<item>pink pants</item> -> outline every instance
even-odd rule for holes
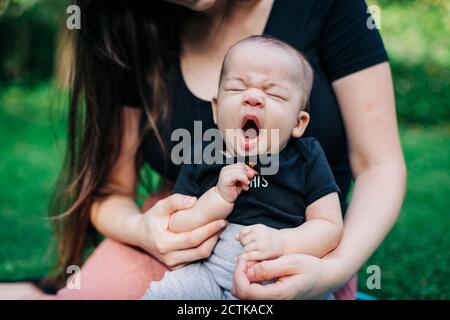
[[[27,297],[33,299],[134,299],[139,299],[146,291],[151,281],[160,280],[168,269],[161,263],[150,255],[137,249],[115,241],[107,239],[100,244],[88,259],[81,269],[80,285],[81,289],[72,289],[64,288],[58,291],[57,296],[45,295],[41,297]],[[336,300],[355,300],[357,282],[355,276],[347,285],[334,294]],[[144,210],[150,208],[162,194],[154,195],[144,204]]]

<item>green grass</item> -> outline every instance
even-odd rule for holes
[[[380,4],[381,30],[383,40],[388,51],[395,80],[395,90],[397,101],[397,110],[400,120],[408,123],[413,122],[423,124],[444,124],[450,122],[450,36],[450,25],[449,21],[450,13],[450,2],[438,0],[410,0],[402,1],[382,0],[368,0],[368,4]]]
[[[47,84],[32,88],[10,87],[0,92],[0,147],[2,154],[0,161],[0,222],[0,279],[11,279],[40,276],[46,272],[50,265],[51,257],[48,250],[51,237],[49,223],[45,220],[50,190],[60,166],[63,146],[55,143],[55,138],[60,137],[63,130],[58,131],[58,121],[50,121],[55,118],[51,113],[50,102],[55,100]]]

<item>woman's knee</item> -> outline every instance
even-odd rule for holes
[[[110,239],[106,239],[101,243],[91,255],[81,269],[79,273],[74,275],[77,279],[77,286],[66,286],[57,293],[58,298],[65,299],[137,299],[142,296],[148,287],[150,282],[156,280],[160,280],[168,269],[163,264],[148,254],[140,250]]]

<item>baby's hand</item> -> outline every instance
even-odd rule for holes
[[[216,188],[221,197],[228,202],[233,203],[241,192],[243,190],[248,190],[250,182],[257,173],[257,172],[248,166],[242,163],[238,163],[225,166],[221,170],[218,182]]]
[[[283,255],[285,245],[285,241],[281,231],[261,224],[259,224],[243,227],[236,236],[236,240],[240,241],[244,248],[241,257],[248,261],[259,261],[278,258]]]

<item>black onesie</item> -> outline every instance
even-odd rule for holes
[[[235,203],[234,209],[227,218],[229,222],[242,225],[252,225],[260,223],[276,229],[297,227],[305,221],[305,208],[322,197],[333,192],[340,192],[322,149],[317,139],[309,137],[307,138],[291,138],[287,144],[279,154],[278,171],[273,175],[256,175],[251,182],[249,190],[241,192]],[[183,164],[173,192],[191,196],[199,197],[217,183],[221,169],[229,163],[225,160],[218,164]],[[256,171],[261,172],[260,163],[253,167]],[[231,163],[236,163],[238,158],[234,158]]]

